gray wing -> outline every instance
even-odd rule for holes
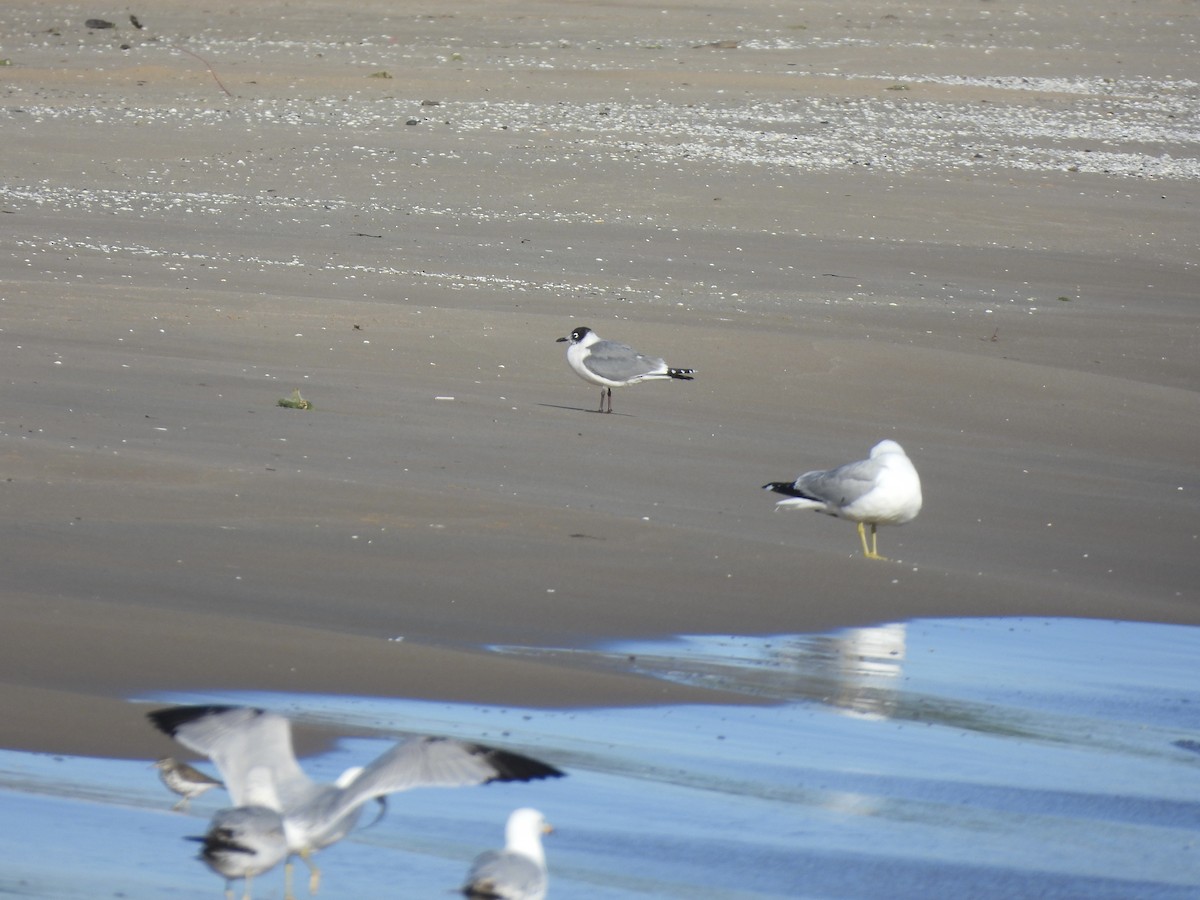
[[[648,357],[625,344],[613,341],[601,340],[588,347],[588,353],[583,362],[586,368],[599,377],[618,382],[657,373],[666,374],[667,365],[663,359]]]
[[[800,475],[794,487],[805,496],[836,506],[844,507],[853,503],[876,488],[879,474],[884,467],[879,460],[869,459],[849,463],[829,470],[813,471]]]
[[[324,806],[323,817],[337,819],[371,799],[393,793],[420,787],[456,787],[484,784],[493,781],[527,781],[564,775],[558,769],[526,756],[485,746],[440,737],[418,737],[399,743],[372,762],[344,789],[327,792],[320,800]]]
[[[223,706],[183,706],[150,712],[148,716],[154,725],[186,747],[211,759],[219,771],[236,806],[252,803],[250,773],[257,769],[256,778],[262,779],[262,770],[269,771],[284,808],[303,801],[316,790],[316,786],[300,769],[292,748],[290,723],[285,717],[254,708]]]
[[[507,851],[489,851],[476,858],[469,872],[462,893],[473,900],[538,900],[546,895],[547,880],[546,872],[531,859],[524,855]]]

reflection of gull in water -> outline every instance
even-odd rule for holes
[[[347,771],[335,784],[318,784],[301,770],[292,748],[290,721],[283,716],[252,708],[221,706],[164,708],[147,714],[155,726],[192,750],[209,756],[220,772],[237,807],[277,808],[281,813],[288,854],[299,855],[311,869],[310,890],[315,893],[319,884],[319,871],[310,859],[311,854],[342,839],[352,830],[366,801],[408,789],[429,786],[457,787],[499,781],[526,781],[563,775],[560,770],[516,753],[445,738],[417,737],[400,742],[364,767]],[[284,891],[290,896],[290,877]],[[253,819],[245,816],[247,828]]]
[[[903,675],[907,626],[901,622],[878,626],[846,629],[829,637],[835,654],[829,666],[837,688],[828,701],[836,707],[867,718],[888,718],[895,709],[898,701],[896,679]]]
[[[832,469],[806,472],[792,482],[774,482],[763,485],[765,489],[789,495],[787,499],[778,501],[777,508],[811,509],[856,522],[865,557],[873,559],[886,559],[877,553],[876,532],[878,525],[904,524],[915,518],[923,505],[919,475],[901,446],[893,440],[883,440],[872,448],[868,459],[845,464]],[[871,527],[871,543],[869,549],[864,526],[869,523]]]
[[[216,787],[223,787],[222,783],[186,763],[181,762],[171,757],[158,759],[154,764],[163,783],[173,792],[179,795],[183,798],[174,805],[173,810],[182,811],[186,809],[189,801]]]
[[[471,900],[544,900],[548,882],[542,836],[551,832],[551,827],[539,811],[531,808],[521,808],[510,814],[506,827],[506,845],[503,851],[487,851],[476,858],[467,876],[467,882],[460,892]]]
[[[699,662],[709,671],[724,669],[724,676],[714,680],[715,686],[791,701],[805,699],[825,704],[842,713],[867,718],[887,718],[896,710],[906,654],[907,627],[903,622],[844,629],[821,635],[776,636],[760,640],[744,638],[739,651],[730,652],[730,647],[714,647],[715,652],[724,651],[724,659],[711,657]],[[673,658],[675,669],[688,669],[686,658]]]
[[[824,704],[847,714],[873,718],[893,717],[901,702],[903,666],[906,658],[907,627],[903,622],[845,629],[830,634],[753,637],[688,636],[663,644],[622,644],[605,654],[615,665],[667,680],[789,702],[808,701]]]

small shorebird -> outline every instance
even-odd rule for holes
[[[902,525],[914,519],[922,507],[921,485],[917,471],[899,444],[891,440],[883,440],[872,448],[868,459],[845,464],[832,469],[806,472],[792,482],[774,482],[763,485],[764,489],[788,495],[786,499],[777,502],[777,508],[810,509],[856,522],[864,554],[869,559],[887,560],[877,553],[876,538],[877,525]],[[868,549],[865,524],[871,525],[871,543]]]
[[[583,379],[602,388],[599,412],[605,412],[605,399],[607,398],[607,412],[612,413],[612,388],[634,384],[647,380],[671,379],[692,380],[695,369],[669,367],[663,359],[645,356],[626,344],[601,339],[591,328],[580,327],[573,330],[568,337],[557,338],[557,342],[569,342],[566,355],[569,366]]]
[[[461,893],[470,900],[542,900],[546,897],[548,880],[542,835],[552,833],[553,829],[537,809],[522,808],[514,811],[508,818],[505,831],[506,841],[504,851],[485,851],[474,860]]]
[[[248,846],[256,840],[269,849],[277,846],[270,834],[280,821],[286,838],[285,897],[291,897],[291,855],[298,855],[310,869],[310,893],[317,893],[321,873],[311,860],[312,854],[341,840],[354,828],[367,801],[400,791],[421,787],[453,787],[562,777],[563,772],[535,759],[501,749],[440,737],[415,737],[399,742],[364,767],[349,768],[334,784],[315,783],[301,769],[293,752],[290,720],[261,709],[227,706],[183,706],[160,709],[146,714],[154,725],[189,749],[209,756],[221,775],[237,808],[257,807],[263,812],[244,816],[238,843]],[[262,852],[266,860],[274,850]]]
[[[188,764],[170,757],[157,760],[154,764],[163,783],[173,792],[183,797],[174,805],[173,810],[184,811],[191,800],[216,787],[224,787],[223,783],[211,777]]]

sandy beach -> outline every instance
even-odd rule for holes
[[[1200,270],[1200,87],[1195,80],[1196,4],[943,2],[914,9],[866,3],[584,3],[562,2],[157,4],[119,9],[0,1],[3,167],[0,195],[0,514],[4,517],[0,747],[144,759],[171,751],[127,699],[155,692],[219,689],[377,696],[549,708],[685,703],[714,693],[614,670],[488,652],[492,644],[562,647],[681,634],[773,634],[930,617],[1038,615],[1200,624]],[[883,437],[901,442],[921,473],[926,506],[914,523],[878,534],[888,564],[862,559],[852,524],[808,513],[776,513],[761,484],[862,457]],[[654,382],[616,391],[614,415],[595,414],[598,391],[568,370],[558,338],[580,324],[699,372],[692,383]],[[278,407],[297,388],[312,410]]]

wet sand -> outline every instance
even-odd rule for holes
[[[0,747],[142,758],[170,752],[125,699],[152,691],[245,690],[406,697],[528,707],[689,702],[713,694],[624,673],[487,653],[487,644],[586,646],[599,640],[709,633],[792,633],[920,617],[1035,615],[1200,623],[1197,468],[1200,427],[1196,204],[1200,196],[1200,88],[1191,76],[1198,12],[1186,3],[1010,6],[952,2],[924,11],[881,11],[876,5],[475,3],[434,5],[288,3],[212,11],[169,1],[97,31],[75,5],[1,2],[4,157],[0,252],[4,569]],[[860,457],[884,436],[902,442],[923,476],[926,508],[913,524],[879,532],[889,564],[862,560],[852,524],[805,513],[777,513],[759,484]],[[594,414],[598,392],[568,371],[557,338],[579,324],[700,371],[693,383],[651,383],[616,392],[614,415]],[[277,407],[298,387],[314,410]]]

